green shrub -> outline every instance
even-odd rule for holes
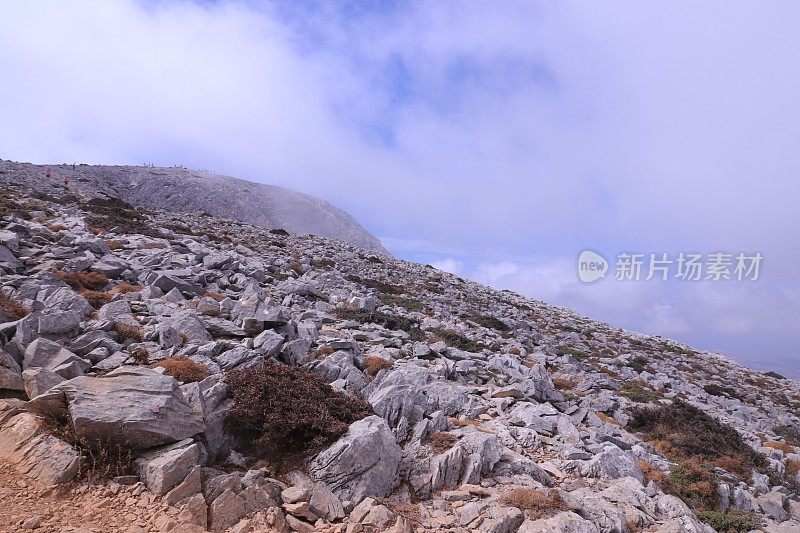
[[[665,455],[675,461],[696,460],[709,465],[720,464],[724,468],[746,481],[751,478],[752,469],[766,466],[766,459],[757,453],[746,443],[735,429],[718,421],[701,410],[682,401],[675,401],[671,404],[652,408],[632,408],[629,414],[631,418],[627,426],[630,430],[640,432]]]
[[[371,311],[360,309],[339,308],[335,310],[335,315],[339,318],[345,320],[354,320],[363,323],[373,323],[381,325],[391,330],[399,331],[404,331],[410,334],[412,340],[421,340],[423,337],[418,321],[404,317],[400,317],[378,311]]]
[[[647,386],[645,383],[638,380],[624,383],[620,389],[620,393],[627,397],[632,401],[639,403],[656,403],[663,398],[663,395]]]
[[[439,338],[449,346],[469,352],[479,352],[487,348],[484,344],[470,339],[454,331],[438,327],[429,330],[433,335]]]
[[[753,530],[760,529],[763,525],[761,519],[755,514],[750,512],[740,511],[718,512],[720,511],[701,511],[697,513],[699,519],[721,533],[745,533]]]

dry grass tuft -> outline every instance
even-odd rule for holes
[[[546,493],[542,491],[533,489],[515,489],[501,496],[501,503],[507,506],[515,507],[524,513],[527,519],[534,520],[550,517],[569,508],[556,490],[551,490]]]
[[[113,479],[114,477],[134,474],[133,463],[135,455],[131,447],[105,440],[91,440],[85,436],[77,433],[71,420],[63,422],[52,419],[45,419],[45,428],[49,433],[73,446],[81,456],[78,477],[92,483]]]
[[[393,367],[393,361],[384,358],[379,356],[368,356],[364,358],[363,366],[366,374],[373,377],[378,374],[379,371],[383,369],[388,369]]]
[[[227,297],[225,295],[215,292],[211,291],[207,291],[203,296],[208,297],[218,302],[224,301],[223,300]]]
[[[108,284],[109,280],[107,276],[99,272],[82,271],[80,272],[67,272],[59,270],[52,271],[56,276],[75,290],[78,291],[85,289],[98,290],[105,288]]]
[[[131,340],[135,342],[141,342],[144,337],[144,331],[142,327],[123,323],[116,323],[114,328],[116,332],[118,342],[123,343],[128,340]]]
[[[141,285],[128,283],[122,282],[124,283],[120,283],[115,287],[118,293],[125,294],[130,293],[139,292],[145,288]]]
[[[439,454],[451,449],[458,440],[456,436],[446,432],[437,432],[430,435],[428,442],[431,449],[434,453]]]
[[[79,290],[80,295],[85,298],[94,309],[100,309],[104,305],[109,302],[110,302],[113,296],[108,292],[103,292],[90,290],[86,289]]]
[[[26,316],[30,313],[30,309],[19,299],[8,296],[0,291],[0,314],[7,316],[12,321],[18,320]]]
[[[766,442],[765,441],[764,446],[767,447],[780,450],[788,454],[795,453],[795,447],[785,442],[779,441],[770,440]]]
[[[165,370],[164,374],[174,377],[178,380],[185,383],[201,381],[210,375],[209,369],[203,364],[196,362],[185,356],[179,356],[165,359],[157,362],[150,365],[151,368],[161,367]]]

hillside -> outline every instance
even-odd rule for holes
[[[0,184],[25,186],[43,193],[63,190],[63,177],[68,178],[69,190],[91,197],[116,197],[136,206],[168,212],[206,213],[217,216],[225,216],[267,228],[280,228],[296,233],[309,233],[344,241],[365,249],[388,254],[377,239],[363,228],[352,216],[327,202],[305,194],[280,187],[179,167],[76,165],[37,165],[0,160]]]
[[[800,531],[800,383],[775,374],[750,371],[728,359],[662,338],[632,333],[508,291],[499,291],[423,265],[406,262],[318,235],[300,235],[202,214],[159,211],[153,203],[145,210],[77,188],[29,188],[14,167],[5,167],[3,195],[1,199],[0,398],[0,475],[4,505],[0,510],[0,530],[79,531],[349,531],[624,532]],[[133,203],[134,198],[111,186],[105,193]]]

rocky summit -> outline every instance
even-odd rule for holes
[[[320,199],[289,189],[181,167],[79,165],[37,165],[0,160],[0,184],[23,184],[43,194],[59,190],[66,184],[70,190],[91,197],[108,197],[119,198],[133,205],[170,212],[204,213],[232,218],[267,228],[280,228],[295,233],[310,233],[344,241],[365,249],[388,254],[379,241],[346,212]]]
[[[31,183],[31,167],[3,163],[0,242],[0,531],[93,532],[295,531],[304,532],[439,531],[617,533],[637,532],[800,531],[800,384],[776,374],[749,371],[726,358],[661,338],[631,333],[507,291],[498,291],[419,264],[396,260],[378,252],[374,241],[298,234],[263,227],[249,215],[237,221],[214,216],[237,211],[232,205],[218,208],[194,197],[197,175],[180,171],[184,193],[163,185],[164,170],[77,166],[67,187],[59,186],[60,167],[47,184]],[[154,176],[145,193],[127,186],[148,173]],[[218,193],[216,187],[252,185],[213,180],[201,194]]]

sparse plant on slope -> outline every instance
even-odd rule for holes
[[[192,382],[198,382],[208,377],[210,373],[208,367],[189,358],[184,356],[178,356],[164,359],[150,365],[151,368],[159,367],[164,368],[164,373],[175,378],[179,381],[187,383]]]
[[[233,402],[226,418],[227,426],[248,452],[269,460],[280,467],[320,450],[346,432],[350,424],[373,413],[371,407],[367,402],[345,393],[335,391],[318,375],[305,369],[270,360],[262,366],[232,371],[226,375],[229,396]]]
[[[4,315],[8,320],[13,321],[18,320],[26,316],[30,313],[30,309],[20,300],[16,298],[13,298],[1,292],[0,293],[0,318]]]
[[[524,513],[529,520],[535,520],[549,517],[569,508],[563,500],[557,490],[551,490],[547,492],[534,489],[515,489],[501,497],[501,503],[508,506],[515,507]]]
[[[487,347],[480,342],[474,341],[466,337],[455,331],[450,330],[438,327],[436,327],[429,330],[435,337],[443,341],[449,346],[469,352],[480,352]]]

